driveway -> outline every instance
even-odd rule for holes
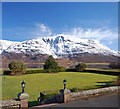
[[[118,107],[118,103],[119,105],[118,100],[119,102],[118,97],[118,93],[114,93],[114,94],[107,95],[95,97],[93,98],[84,99],[80,99],[72,101],[65,103],[64,103],[57,105],[53,105],[49,107]],[[120,98],[120,95],[119,96]]]

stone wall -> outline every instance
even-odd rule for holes
[[[67,89],[63,90],[60,94],[57,95],[47,99],[41,102],[41,104],[56,103],[62,103],[77,99],[84,97],[93,96],[94,95],[104,93],[102,94],[107,93],[117,92],[120,91],[120,87],[116,86],[112,86],[114,87],[110,87],[97,89],[88,90],[76,92],[71,92]]]
[[[93,95],[91,96],[98,94],[104,93],[108,93],[109,91],[109,93],[114,92],[120,90],[120,87],[116,86],[112,87],[111,87],[96,89],[88,90],[84,91],[74,92],[70,93],[70,100],[72,100],[77,99],[83,97],[90,96]]]
[[[19,93],[18,95],[18,99],[4,100],[0,101],[2,102],[2,109],[6,109],[19,108],[19,109],[24,108],[28,108],[28,101],[29,95],[26,93]]]
[[[59,94],[57,95],[52,97],[45,100],[40,103],[40,104],[44,104],[55,103],[62,103],[64,99],[63,96],[63,94]]]
[[[2,103],[2,109],[6,109],[7,107],[7,109],[12,108],[19,108],[20,106],[20,101],[15,100],[11,99],[13,100],[3,100]]]

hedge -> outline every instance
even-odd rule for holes
[[[26,74],[30,74],[41,73],[51,73],[64,72],[67,70],[65,69],[45,69],[41,70],[28,70],[24,73]]]
[[[51,73],[64,72],[73,72],[77,70],[73,69],[69,69],[62,68],[58,69],[49,69],[37,70],[38,69],[34,70],[25,70],[27,71],[23,74],[29,74],[42,73]],[[10,75],[11,73],[11,71],[9,70],[5,70],[3,73],[3,75]]]

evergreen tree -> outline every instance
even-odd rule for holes
[[[58,64],[55,60],[51,54],[48,59],[46,61],[44,67],[44,69],[58,69]]]
[[[75,66],[76,71],[80,72],[78,71],[84,71],[85,69],[86,67],[87,69],[87,65],[85,63],[81,63]]]

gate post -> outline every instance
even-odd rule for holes
[[[63,102],[62,100],[63,103],[71,101],[70,100],[70,90],[69,90],[65,88],[66,89],[61,89],[60,91],[63,97]]]
[[[25,93],[19,93],[18,96],[18,100],[20,100],[20,108],[28,108],[28,102],[29,94]]]

